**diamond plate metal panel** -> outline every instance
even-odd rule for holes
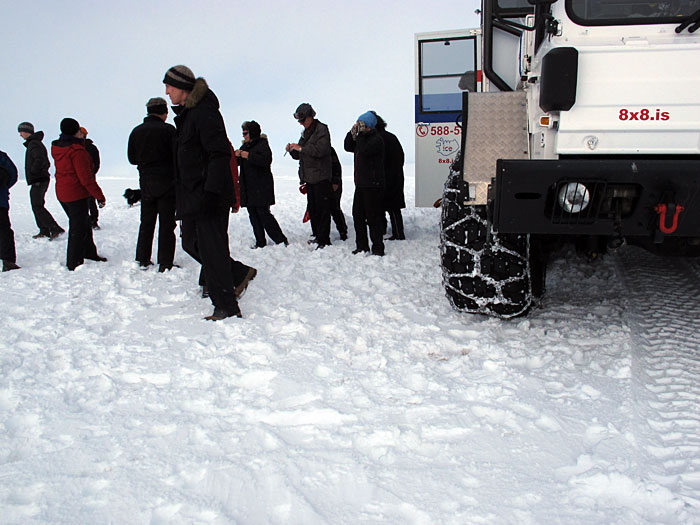
[[[484,190],[496,173],[496,160],[501,159],[528,159],[528,137],[526,103],[526,92],[472,93],[468,94],[468,110],[465,152],[464,178],[469,184],[477,187],[476,199],[468,204],[486,204],[486,194]]]

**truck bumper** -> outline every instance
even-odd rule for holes
[[[700,237],[700,158],[659,160],[639,159],[599,159],[526,160],[498,160],[497,173],[490,189],[490,201],[493,205],[492,221],[496,231],[504,233],[520,233],[574,235],[600,235],[645,236],[662,234],[683,237]],[[568,186],[570,195],[578,194],[578,201],[565,200]]]

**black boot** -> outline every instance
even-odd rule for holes
[[[20,269],[20,267],[14,262],[6,260],[3,260],[2,271],[3,272],[5,272],[13,270]]]

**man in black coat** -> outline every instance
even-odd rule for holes
[[[159,223],[158,244],[158,256],[159,272],[172,269],[174,257],[176,238],[174,233],[176,225],[175,216],[175,189],[173,159],[173,145],[176,131],[175,127],[165,122],[168,113],[166,100],[160,97],[149,99],[146,105],[147,113],[143,123],[133,129],[128,139],[128,158],[130,163],[138,166],[141,195],[141,218],[136,251],[136,259],[143,268],[152,265],[151,256],[156,219]]]
[[[30,187],[30,200],[32,209],[39,232],[33,238],[39,238],[46,237],[52,240],[65,231],[55,220],[45,206],[45,197],[50,181],[49,169],[50,163],[47,150],[42,142],[44,135],[43,131],[35,132],[33,124],[29,122],[21,122],[18,127],[19,134],[25,140],[24,144],[26,148],[25,163],[25,171],[27,183]]]
[[[330,244],[330,230],[332,187],[331,183],[332,173],[331,141],[329,129],[326,125],[315,118],[316,112],[309,103],[301,103],[296,110],[293,117],[304,127],[299,143],[287,143],[286,150],[294,159],[300,161],[299,174],[301,183],[307,194],[307,206],[312,226],[312,230],[319,249]]]
[[[14,238],[14,233],[12,229],[9,214],[9,190],[17,182],[17,168],[9,157],[5,152],[0,151],[0,260],[2,260],[2,272],[14,270],[20,268],[16,263],[16,248]]]
[[[201,264],[209,296],[214,306],[214,313],[204,319],[217,321],[233,316],[242,317],[236,296],[241,294],[236,291],[255,277],[256,271],[231,259],[228,240],[228,219],[231,208],[236,202],[233,179],[230,165],[231,147],[219,109],[218,99],[202,77],[196,78],[190,69],[180,64],[169,69],[163,81],[176,113],[175,158],[176,213],[181,220],[181,228],[183,249]],[[233,274],[245,272],[237,286]]]
[[[386,122],[373,111],[377,119],[376,129],[384,143],[385,151],[385,171],[386,185],[384,193],[384,209],[389,213],[392,229],[390,240],[405,240],[405,236],[401,209],[405,208],[404,185],[404,174],[403,169],[405,158],[403,149],[397,137],[386,129]],[[382,223],[386,223],[385,217]]]
[[[346,241],[348,229],[344,214],[341,208],[342,188],[342,167],[336,152],[333,147],[331,148],[332,160],[332,174],[331,215],[340,236],[340,240]]]
[[[79,133],[79,137],[83,139],[85,147],[91,158],[93,163],[93,174],[96,175],[100,167],[100,155],[98,149],[92,140],[87,138],[88,132],[85,127],[80,127]],[[99,215],[97,202],[95,198],[91,197],[88,201],[89,209],[89,219],[92,228],[97,230],[101,229],[98,223]]]
[[[251,224],[256,241],[255,248],[261,248],[266,246],[266,232],[276,244],[288,244],[288,240],[282,231],[277,221],[270,211],[270,206],[275,204],[274,183],[273,175],[271,171],[272,153],[266,136],[261,134],[260,125],[254,121],[247,121],[242,124],[242,130],[244,142],[240,149],[234,152],[240,164],[240,194],[242,207],[247,207]]]
[[[377,120],[375,115],[368,111],[360,116],[345,137],[344,146],[346,151],[354,153],[355,179],[355,192],[353,202],[353,218],[356,235],[356,248],[353,253],[369,252],[369,243],[367,235],[367,228],[369,227],[372,254],[384,256],[384,249],[382,225],[383,211],[383,192],[385,185],[384,160],[384,143],[375,128]]]

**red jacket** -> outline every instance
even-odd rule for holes
[[[83,141],[72,137],[66,138],[62,135],[59,139],[52,142],[51,151],[56,171],[56,194],[59,202],[73,202],[93,196],[99,203],[106,200],[104,195],[95,178],[92,158],[85,148]]]
[[[240,193],[239,178],[238,165],[238,161],[234,153],[235,149],[231,143],[231,155],[230,166],[232,174],[234,186],[234,190],[236,202],[232,207],[233,213],[237,213],[240,209],[241,202]]]

